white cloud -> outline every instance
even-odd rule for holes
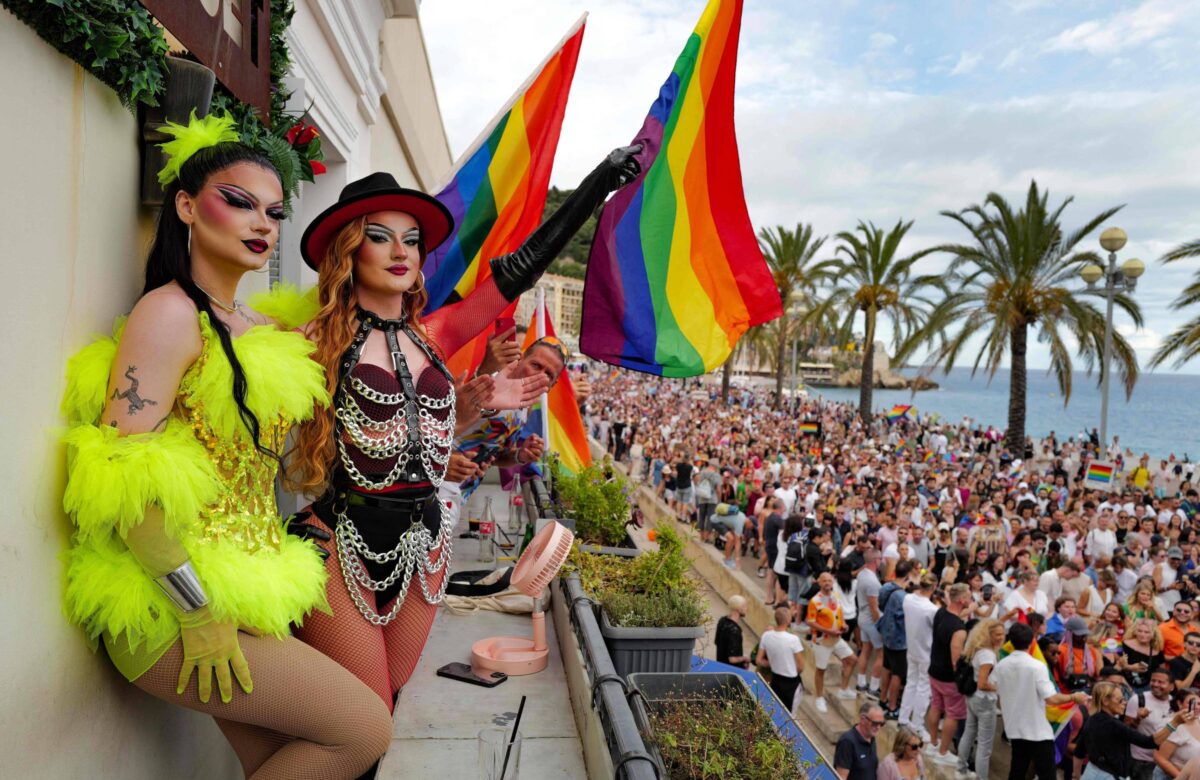
[[[964,75],[971,72],[978,65],[982,58],[982,54],[965,51],[963,51],[954,67],[949,72],[950,76]]]
[[[1139,354],[1144,355],[1151,354],[1162,345],[1162,335],[1156,330],[1152,328],[1146,328],[1139,331],[1131,324],[1116,325],[1116,331],[1124,337]]]
[[[1103,19],[1090,20],[1071,27],[1046,41],[1045,46],[1046,51],[1086,51],[1095,55],[1108,55],[1152,41],[1169,32],[1183,19],[1196,12],[1197,4],[1192,0],[1147,0],[1135,8],[1119,12]]]
[[[1004,71],[1008,71],[1020,65],[1026,55],[1022,47],[1016,47],[1008,52],[998,66],[999,70]]]
[[[871,34],[868,39],[868,44],[871,49],[876,50],[884,49],[892,47],[897,41],[896,36],[886,33],[875,32]]]

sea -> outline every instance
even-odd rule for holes
[[[1123,447],[1129,447],[1138,456],[1145,452],[1157,459],[1173,454],[1178,458],[1200,459],[1200,375],[1141,374],[1128,402],[1115,373],[1110,391],[1108,434],[1118,436]],[[969,368],[953,368],[947,375],[939,371],[929,377],[940,385],[940,389],[913,393],[908,390],[874,390],[873,406],[887,410],[896,404],[912,404],[918,414],[934,413],[947,422],[960,423],[965,416],[982,426],[991,425],[1003,430],[1008,423],[1009,370],[999,370],[991,381],[984,371],[972,376]],[[1100,426],[1101,394],[1096,377],[1076,372],[1070,401],[1065,406],[1053,375],[1035,368],[1028,371],[1026,433],[1038,439],[1054,432],[1060,440]],[[809,396],[858,403],[858,389],[809,387]],[[915,370],[901,370],[902,375],[914,376]]]

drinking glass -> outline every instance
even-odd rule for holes
[[[481,780],[518,780],[522,737],[519,732],[514,737],[510,729],[500,728],[487,728],[480,731],[478,736],[480,773]],[[505,766],[505,757],[506,749],[509,753],[506,769]]]

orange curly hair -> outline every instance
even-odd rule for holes
[[[357,330],[356,315],[358,300],[354,288],[354,256],[365,239],[365,215],[346,224],[332,240],[320,265],[318,287],[320,310],[306,328],[306,335],[317,347],[313,358],[325,368],[327,389],[332,399],[337,394],[340,363]],[[337,457],[334,437],[336,432],[333,404],[317,411],[312,418],[297,427],[292,457],[287,466],[285,483],[289,489],[309,495],[320,495],[327,487],[333,465]],[[420,320],[429,299],[423,276],[419,275],[417,284],[404,294],[404,310],[410,327],[428,341],[428,336]],[[424,265],[426,253],[423,244],[420,248],[420,263]]]

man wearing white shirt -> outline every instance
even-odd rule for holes
[[[1048,603],[1052,604],[1064,593],[1064,584],[1079,577],[1081,572],[1079,565],[1073,561],[1068,561],[1055,569],[1047,571],[1040,576],[1039,590],[1046,595]]]
[[[790,632],[791,613],[787,607],[779,607],[774,610],[775,626],[762,635],[756,660],[758,666],[769,666],[772,673],[770,686],[790,712],[794,712],[800,686],[800,673],[804,670],[803,650],[800,638]]]
[[[1131,696],[1126,709],[1126,721],[1140,733],[1150,735],[1167,726],[1174,714],[1170,706],[1173,685],[1170,671],[1165,666],[1154,669],[1150,676],[1150,692]],[[1130,749],[1131,757],[1141,772],[1135,772],[1135,777],[1150,777],[1155,767],[1154,751],[1131,745]]]
[[[1094,561],[1100,557],[1106,557],[1111,558],[1117,546],[1117,540],[1115,532],[1111,528],[1111,515],[1104,511],[1097,520],[1097,527],[1088,532],[1086,539],[1085,551],[1090,559]]]
[[[1034,658],[1028,653],[1033,641],[1033,632],[1028,625],[1016,623],[1009,629],[1008,638],[1015,651],[999,661],[991,671],[990,681],[995,685],[1003,714],[1004,731],[1010,742],[1012,752],[1009,778],[1024,778],[1032,762],[1038,780],[1055,780],[1057,775],[1054,758],[1054,733],[1045,714],[1045,705],[1075,702],[1085,707],[1089,701],[1088,694],[1081,692],[1073,694],[1059,694],[1046,672],[1046,664]]]
[[[785,513],[784,518],[792,514],[797,502],[798,495],[796,490],[792,485],[792,477],[786,474],[781,477],[781,486],[775,489],[774,494],[783,501]]]
[[[906,641],[907,679],[900,705],[898,718],[900,725],[907,725],[922,736],[923,741],[930,742],[930,737],[923,722],[931,700],[931,690],[928,671],[932,650],[933,620],[938,608],[930,598],[937,584],[937,577],[931,572],[923,575],[916,591],[908,595],[903,602]]]

